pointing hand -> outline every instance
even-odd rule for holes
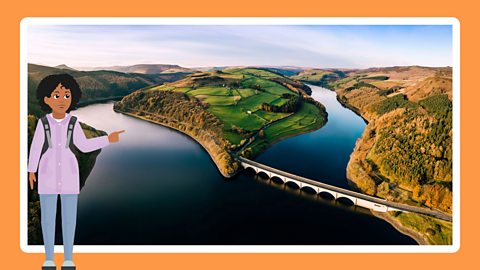
[[[110,143],[115,143],[119,141],[119,135],[120,133],[124,133],[126,131],[124,130],[119,130],[121,131],[116,131],[111,133],[111,134],[108,135],[108,139]]]

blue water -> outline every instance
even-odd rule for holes
[[[114,112],[111,103],[89,105],[72,112],[79,120],[99,129],[109,132],[122,129],[126,130],[119,143],[104,148],[79,197],[78,218],[75,245],[82,245],[217,244],[416,244],[412,239],[398,232],[389,224],[373,216],[368,210],[348,206],[243,172],[231,179],[223,178],[205,150],[193,140],[183,134],[158,125]],[[260,155],[257,160],[286,171],[346,188],[345,167],[355,142],[365,126],[361,118],[340,106],[333,92],[312,86],[314,97],[325,105],[329,114],[329,122],[320,130],[281,141]],[[57,230],[57,244],[62,237]]]
[[[348,188],[346,176],[346,169],[349,157],[354,148],[356,140],[360,137],[366,125],[362,118],[358,116],[350,110],[342,106],[336,99],[336,93],[327,89],[316,86],[309,85],[312,89],[312,97],[320,102],[326,107],[328,114],[328,122],[319,130],[287,139],[279,142],[275,144],[258,156],[255,160],[262,163],[285,171],[333,185],[344,188]]]

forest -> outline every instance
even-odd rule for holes
[[[232,158],[228,152],[231,143],[223,137],[223,123],[214,115],[207,111],[207,106],[197,99],[184,93],[158,90],[150,90],[148,91],[137,91],[124,98],[119,102],[114,105],[114,110],[120,112],[136,116],[146,120],[164,125],[178,130],[185,133],[198,141],[212,156],[216,162],[221,172],[224,176],[228,176],[237,171],[239,165]]]
[[[272,112],[279,112],[288,113],[297,111],[302,100],[302,96],[298,95],[288,94],[290,93],[284,93],[281,98],[287,99],[287,101],[281,105],[277,105],[268,103],[262,103],[260,108],[265,111]]]
[[[374,73],[355,73],[342,80],[335,81],[332,86],[337,92],[339,100],[357,110],[369,121],[363,135],[359,140],[351,157],[347,170],[348,175],[354,186],[366,193],[395,201],[433,208],[449,213],[452,211],[452,115],[451,86],[448,72],[439,72],[434,69],[421,69],[417,67],[398,70],[388,70],[376,69]],[[390,80],[394,75],[403,79]],[[403,76],[399,72],[405,72]]]

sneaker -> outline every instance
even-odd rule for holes
[[[74,261],[69,260],[65,260],[63,264],[61,269],[64,270],[76,270],[76,268],[73,262]]]
[[[52,260],[46,260],[43,265],[42,268],[42,270],[56,270],[56,266],[54,261]]]

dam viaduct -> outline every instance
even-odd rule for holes
[[[244,169],[252,168],[256,174],[263,173],[267,175],[270,179],[275,178],[279,178],[284,184],[291,182],[297,185],[301,189],[311,189],[317,194],[326,193],[330,194],[335,200],[343,198],[350,200],[355,206],[359,206],[379,212],[397,211],[408,212],[426,215],[452,222],[452,217],[442,212],[428,209],[389,201],[379,198],[341,188],[330,185],[299,176],[273,168],[257,162],[238,156],[236,158],[241,164]]]

